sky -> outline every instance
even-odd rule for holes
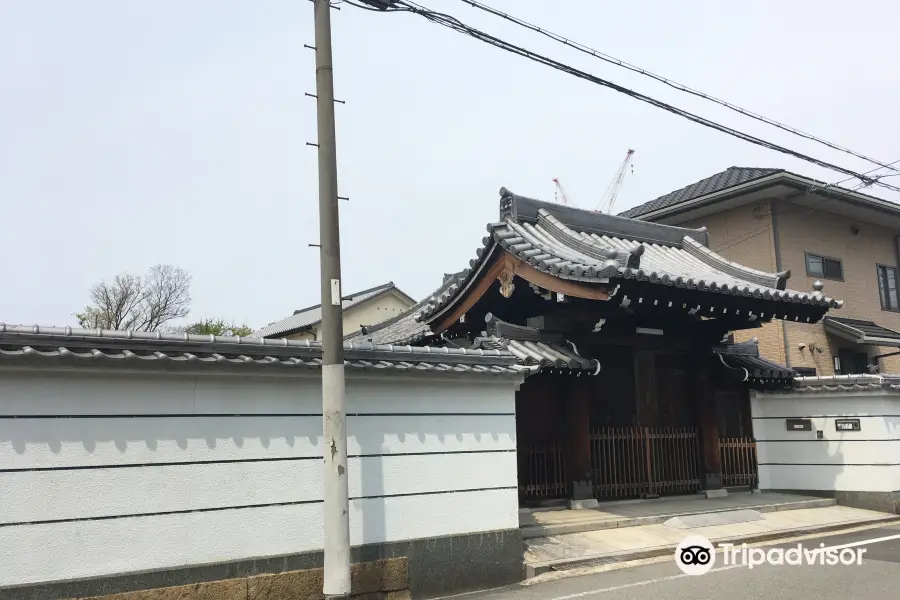
[[[180,266],[193,274],[191,318],[220,317],[258,328],[319,299],[318,227],[317,178],[316,123],[314,62],[313,4],[304,0],[79,0],[5,0],[0,3],[0,236],[0,323],[77,325],[73,313],[85,307],[91,285],[125,271],[140,274],[159,262]],[[558,177],[577,207],[595,208],[630,147],[634,149],[634,172],[627,174],[613,212],[620,212],[732,166],[777,167],[833,183],[845,176],[727,136],[615,92],[521,58],[410,15],[367,12],[345,4],[332,14],[336,98],[337,144],[341,209],[342,291],[348,293],[391,281],[418,300],[439,285],[443,274],[465,268],[497,213],[500,187],[552,202]],[[900,79],[896,75],[898,5],[887,0],[849,3],[832,0],[729,2],[483,0],[490,5],[626,61],[882,161],[900,160]],[[455,0],[419,0],[497,36],[706,117],[853,170],[866,171],[874,165],[754,121],[560,45]],[[873,195],[900,202],[900,193],[875,190]]]

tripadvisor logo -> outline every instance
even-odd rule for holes
[[[696,535],[691,535],[682,540],[676,548],[674,558],[678,567],[687,575],[704,575],[712,569],[716,561],[716,553],[712,543],[702,536]]]
[[[821,542],[817,548],[807,548],[800,544],[787,548],[772,548],[768,549],[723,543],[718,546],[722,558],[723,566],[735,566],[744,565],[751,569],[765,564],[780,566],[820,565],[824,566],[851,565],[861,565],[866,549],[854,547],[827,547]],[[676,548],[674,558],[679,569],[687,575],[701,575],[710,571],[716,563],[717,548],[703,536],[691,535],[682,540]]]

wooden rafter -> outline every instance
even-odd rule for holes
[[[476,275],[476,281],[447,307],[431,319],[433,333],[438,334],[445,330],[467,313],[488,290],[497,279],[501,282],[501,292],[508,298],[512,293],[514,276],[551,291],[573,297],[604,301],[609,299],[609,293],[604,289],[573,281],[560,279],[537,269],[503,251],[489,259],[489,263]]]

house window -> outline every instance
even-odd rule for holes
[[[843,280],[843,275],[842,264],[840,260],[813,254],[806,253],[806,269],[809,276],[835,280]]]
[[[799,376],[816,376],[817,372],[817,368],[803,367],[794,367],[793,369],[797,374]]]
[[[900,311],[900,303],[898,303],[897,278],[897,268],[883,265],[877,265],[878,280],[881,303],[882,310],[896,311]]]
[[[868,369],[869,359],[867,354],[847,349],[839,349],[839,355],[835,362],[836,370],[840,375],[859,374],[868,374]]]

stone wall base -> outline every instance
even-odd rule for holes
[[[351,549],[353,597],[359,600],[416,600],[504,586],[521,581],[523,574],[523,547],[520,529],[507,530],[359,546]],[[322,600],[323,554],[319,551],[305,553],[63,582],[0,588],[0,600]]]
[[[840,505],[894,514],[900,514],[900,492],[874,492],[852,491],[816,490],[778,490],[772,489],[763,491],[812,496],[828,498],[834,498]]]

